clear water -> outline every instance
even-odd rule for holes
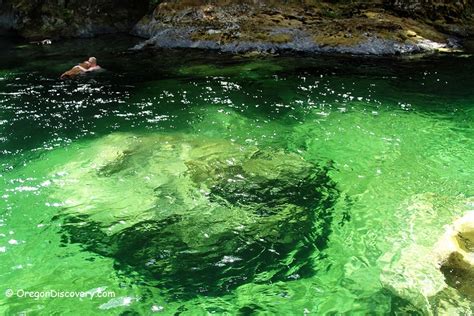
[[[127,52],[135,40],[127,38],[104,38],[60,43],[45,47],[29,46],[6,39],[0,41],[0,314],[7,314],[166,314],[194,315],[227,314],[335,315],[340,314],[425,314],[438,311],[439,306],[414,291],[406,295],[396,295],[392,287],[423,284],[431,276],[419,272],[428,264],[425,259],[447,225],[473,207],[474,147],[474,57],[461,55],[411,59],[361,59],[345,57],[289,57],[246,59],[194,51]],[[313,246],[303,260],[311,266],[310,271],[298,271],[300,262],[287,262],[288,269],[277,279],[265,276],[266,269],[252,279],[227,286],[216,286],[212,271],[198,278],[210,281],[201,292],[180,278],[164,280],[150,278],[135,266],[125,266],[116,258],[87,247],[83,236],[80,242],[74,241],[60,215],[69,210],[71,200],[79,201],[84,209],[101,208],[98,218],[109,218],[114,211],[140,209],[148,202],[146,180],[162,181],[147,164],[150,158],[146,151],[133,157],[134,173],[123,176],[123,183],[88,177],[83,171],[111,148],[122,148],[130,138],[153,139],[159,143],[166,139],[175,144],[198,142],[226,144],[295,154],[310,162],[327,167],[339,193],[324,244]],[[100,288],[115,292],[115,298],[7,298],[3,294],[7,289],[20,290],[94,291]],[[89,55],[95,55],[107,71],[70,81],[58,81],[58,74]],[[205,220],[172,233],[197,237],[216,228]],[[469,298],[454,293],[448,305],[452,312],[465,313],[474,307]],[[175,163],[177,158],[164,155],[155,167]],[[408,273],[398,270],[404,255],[408,257]],[[235,224],[239,219],[222,216],[214,221]],[[222,253],[228,260],[222,262],[232,270],[232,253]],[[271,257],[259,256],[255,262],[263,264]]]

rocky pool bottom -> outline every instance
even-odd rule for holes
[[[323,57],[244,58],[198,51],[127,51],[137,43],[133,38],[109,37],[37,47],[3,39],[0,54],[0,189],[0,312],[6,314],[80,314],[262,314],[469,314],[473,308],[473,224],[474,129],[473,58],[467,54],[410,59]],[[92,54],[107,71],[99,74],[68,81],[57,80],[62,70]],[[16,291],[84,291],[88,293],[114,292],[115,296],[74,299],[17,297]],[[9,289],[15,290],[12,298],[2,294]]]
[[[311,261],[307,259],[317,247],[317,243],[324,245],[331,222],[331,210],[338,196],[337,188],[324,171],[295,154],[261,150],[255,146],[242,146],[220,140],[184,135],[151,135],[145,136],[113,133],[92,144],[78,159],[60,168],[55,174],[65,174],[58,180],[60,188],[55,198],[68,197],[58,218],[64,217],[68,240],[86,245],[89,250],[115,258],[117,262],[129,265],[175,296],[194,296],[199,293],[216,295],[257,278],[260,282],[287,279],[289,269],[296,274],[311,269]]]

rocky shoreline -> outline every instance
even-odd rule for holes
[[[392,55],[418,53],[434,51],[452,51],[461,49],[462,35],[472,31],[467,27],[459,28],[458,33],[452,32],[448,34],[442,32],[436,27],[414,19],[399,17],[379,7],[366,8],[344,7],[318,7],[302,8],[297,6],[275,7],[235,4],[220,6],[209,5],[179,8],[167,3],[163,3],[156,8],[152,14],[144,17],[132,30],[132,34],[146,38],[144,42],[135,48],[140,49],[147,46],[165,48],[193,48],[210,49],[234,53],[256,52],[261,53],[273,53],[285,51],[311,53],[335,53],[369,55]]]
[[[74,0],[67,1],[47,0],[41,5],[25,5],[23,1],[5,0],[0,2],[0,27],[14,29],[21,35],[29,39],[80,37],[89,37],[104,33],[127,32],[146,39],[134,49],[149,47],[168,48],[192,48],[207,49],[233,53],[268,53],[273,54],[283,52],[308,53],[335,53],[365,55],[393,55],[435,52],[462,51],[464,42],[473,38],[474,32],[473,4],[468,0],[446,1],[436,1],[375,0],[364,2],[349,2],[341,1],[329,2],[313,1],[299,2],[257,1],[247,2],[221,1],[181,1],[161,2],[156,5],[144,0],[135,5],[129,1],[107,0],[92,2],[83,5]]]

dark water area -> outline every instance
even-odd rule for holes
[[[349,56],[285,56],[249,58],[197,50],[130,50],[140,39],[124,36],[109,36],[92,39],[71,40],[42,46],[25,43],[9,36],[0,39],[0,313],[89,314],[259,314],[310,315],[343,314],[427,314],[431,312],[469,313],[474,307],[468,296],[446,284],[442,274],[428,258],[447,225],[473,208],[474,146],[474,57],[468,54],[365,58]],[[8,289],[74,291],[93,293],[114,292],[114,296],[77,299],[6,297],[1,294]],[[95,56],[105,70],[70,80],[59,80],[60,74],[90,56]]]
[[[334,101],[338,97],[334,93],[341,83],[345,85],[346,91],[361,92],[374,103],[382,97],[398,106],[400,90],[407,94],[406,103],[424,96],[424,102],[413,110],[446,111],[453,103],[441,101],[469,97],[473,67],[472,58],[454,58],[445,56],[429,58],[398,59],[379,57],[366,59],[354,57],[334,56],[319,56],[303,58],[285,57],[259,59],[255,60],[197,50],[154,51],[136,52],[128,50],[140,39],[125,37],[108,37],[104,39],[72,40],[58,44],[40,46],[26,44],[12,38],[4,39],[1,44],[5,48],[0,53],[0,61],[3,71],[11,69],[21,73],[23,81],[9,83],[3,93],[14,93],[23,86],[25,93],[17,96],[32,113],[41,112],[49,117],[46,121],[34,116],[22,117],[11,125],[13,137],[25,137],[17,133],[21,130],[30,135],[36,134],[34,139],[15,142],[11,137],[9,143],[14,142],[7,150],[17,150],[37,146],[51,138],[50,130],[60,125],[65,137],[74,137],[82,130],[92,131],[87,126],[95,123],[104,110],[122,111],[130,106],[114,96],[128,97],[137,90],[148,90],[152,96],[156,91],[148,87],[141,89],[140,85],[157,80],[162,81],[163,91],[171,87],[177,90],[191,86],[205,87],[208,83],[215,84],[213,79],[231,77],[239,81],[242,86],[247,98],[252,98],[252,92],[260,93],[265,103],[257,109],[250,109],[239,94],[236,101],[243,115],[250,112],[259,112],[264,116],[281,116],[286,114],[286,110],[273,108],[273,101],[284,100],[269,89],[268,78],[308,76],[325,78],[329,76],[341,78],[344,82],[324,82],[328,93],[322,98],[322,102]],[[89,56],[96,56],[107,71],[71,81],[57,81],[59,74]],[[82,94],[85,106],[81,106],[81,121],[75,120],[74,111],[48,106],[49,102],[74,103],[77,93],[85,84],[93,86],[98,82],[105,85]],[[160,112],[167,115],[178,113],[188,106],[172,104],[160,104]],[[357,81],[369,81],[376,78],[383,81],[382,85],[356,86]],[[291,89],[285,82],[279,92],[290,97]],[[123,127],[135,128],[135,124],[144,122],[116,122]],[[97,103],[96,97],[105,93],[107,97],[99,99],[103,107],[87,105]],[[48,99],[37,101],[38,94],[48,94]],[[180,121],[189,127],[192,117]],[[450,77],[453,73],[458,74],[455,81]],[[190,96],[196,98],[201,97],[196,94]],[[47,123],[51,128],[44,127]],[[44,134],[44,138],[37,137]]]

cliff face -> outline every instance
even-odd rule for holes
[[[203,1],[187,1],[161,2],[152,13],[141,20],[133,30],[134,34],[150,39],[143,44],[162,47],[194,47],[234,52],[258,51],[262,52],[291,51],[366,54],[398,54],[440,50],[453,50],[459,47],[463,38],[473,35],[472,10],[472,3],[464,0],[448,2],[422,0],[412,1],[398,0],[374,1],[334,1],[330,2],[316,1],[249,1],[245,2],[229,1],[217,1],[210,3]]]
[[[474,0],[372,0],[360,1],[338,0],[327,1],[305,0],[247,0],[243,1],[223,0],[206,1],[202,0],[175,0],[171,1],[131,0],[0,0],[0,26],[16,29],[23,36],[29,38],[60,37],[84,37],[104,33],[129,31],[148,40],[140,46],[175,47],[193,47],[234,52],[256,51],[263,52],[273,52],[285,50],[309,52],[336,52],[362,54],[392,54],[455,49],[461,46],[464,39],[474,35]]]
[[[389,7],[398,14],[414,18],[435,26],[442,31],[464,37],[472,37],[474,34],[474,22],[473,18],[474,10],[474,0],[388,0]]]
[[[17,31],[23,36],[31,39],[49,37],[87,37],[102,33],[123,32],[129,31],[132,26],[147,12],[149,1],[145,0],[26,0],[0,0],[0,27],[13,29]]]
[[[446,20],[450,22],[453,22],[460,19],[468,17],[472,12],[474,4],[473,0],[445,0],[441,1],[437,0],[388,0],[387,3],[389,5],[399,12],[403,12],[412,16],[424,17],[433,20]]]

